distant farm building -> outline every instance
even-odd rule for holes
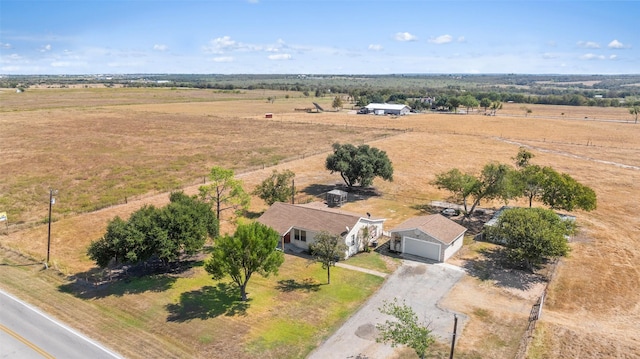
[[[411,112],[411,108],[406,105],[397,104],[375,103],[371,103],[365,107],[363,113],[372,113],[378,115],[405,115]]]

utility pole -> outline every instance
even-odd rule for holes
[[[47,250],[46,262],[45,264],[48,268],[48,266],[50,259],[50,253],[51,233],[52,210],[52,206],[55,202],[55,198],[53,196],[59,191],[52,189],[50,189],[49,207],[48,228]]]
[[[451,346],[450,357],[448,358],[453,359],[454,351],[456,336],[457,325],[458,319],[456,314],[454,314],[454,325],[452,341]]]
[[[294,203],[295,201],[295,181],[296,180],[292,179],[292,185],[291,202],[292,204],[296,204]]]

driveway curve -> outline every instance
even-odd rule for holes
[[[441,341],[450,341],[452,337],[454,314],[458,315],[458,337],[462,331],[467,318],[464,314],[458,313],[441,308],[438,303],[465,274],[464,270],[458,267],[444,263],[431,264],[404,259],[401,266],[391,275],[387,279],[381,288],[339,329],[309,355],[307,359],[352,358],[387,358],[393,356],[394,348],[386,344],[376,343],[375,339],[377,335],[376,324],[384,322],[392,317],[380,313],[378,309],[382,306],[384,301],[392,301],[395,297],[400,302],[405,301],[414,311],[423,322],[428,323],[435,336]]]

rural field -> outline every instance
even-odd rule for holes
[[[232,298],[235,293],[226,281],[214,281],[203,271],[200,257],[186,271],[93,285],[91,279],[104,274],[86,256],[87,244],[103,235],[108,221],[116,216],[125,217],[145,204],[160,206],[168,203],[168,192],[179,189],[194,195],[213,165],[234,169],[249,192],[275,169],[289,169],[296,173],[297,200],[306,201],[342,182],[340,176],[324,170],[324,161],[334,142],[368,144],[386,151],[394,167],[394,182],[374,181],[378,195],[346,204],[346,210],[387,218],[385,228],[391,228],[408,218],[423,213],[432,200],[446,200],[449,194],[430,185],[436,174],[454,168],[477,172],[490,160],[510,164],[521,146],[534,153],[533,163],[552,166],[595,190],[599,206],[594,212],[575,212],[580,233],[572,240],[570,255],[559,262],[528,352],[529,358],[640,358],[640,215],[640,130],[626,108],[613,108],[536,105],[505,104],[496,116],[483,116],[482,111],[469,114],[413,114],[401,117],[358,115],[346,108],[335,112],[305,113],[294,109],[313,107],[312,100],[329,109],[333,97],[312,98],[297,92],[106,88],[40,88],[21,93],[0,88],[0,212],[7,212],[9,228],[0,227],[0,286],[106,344],[129,358],[155,357],[302,358],[345,321],[383,282],[381,278],[340,268],[332,269],[332,285],[324,285],[324,270],[288,254],[278,276],[251,279],[248,296],[256,299],[243,306]],[[439,305],[468,315],[458,338],[456,356],[470,358],[513,358],[527,326],[530,309],[546,285],[542,275],[529,275],[495,265],[490,258],[491,246],[468,238],[462,251],[449,262],[469,271]],[[53,212],[51,255],[53,269],[41,270],[46,251],[49,188],[58,189]],[[375,253],[357,262],[390,273],[398,264]],[[257,217],[267,206],[254,197],[249,214]],[[448,357],[447,343],[438,343],[434,357]],[[222,220],[222,233],[233,233],[234,223]],[[396,349],[397,358],[416,357],[410,350]],[[483,208],[498,208],[504,203],[482,202]]]

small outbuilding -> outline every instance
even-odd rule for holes
[[[433,215],[423,216],[410,218],[390,231],[390,249],[393,251],[420,257],[438,262],[444,262],[452,256],[462,247],[464,235],[468,229],[439,214]]]
[[[400,104],[372,103],[365,107],[368,113],[373,113],[377,115],[405,115],[410,113],[411,109],[409,106]]]
[[[336,189],[333,190],[326,193],[326,202],[329,207],[340,207],[347,202],[348,197],[348,193],[344,191]]]

